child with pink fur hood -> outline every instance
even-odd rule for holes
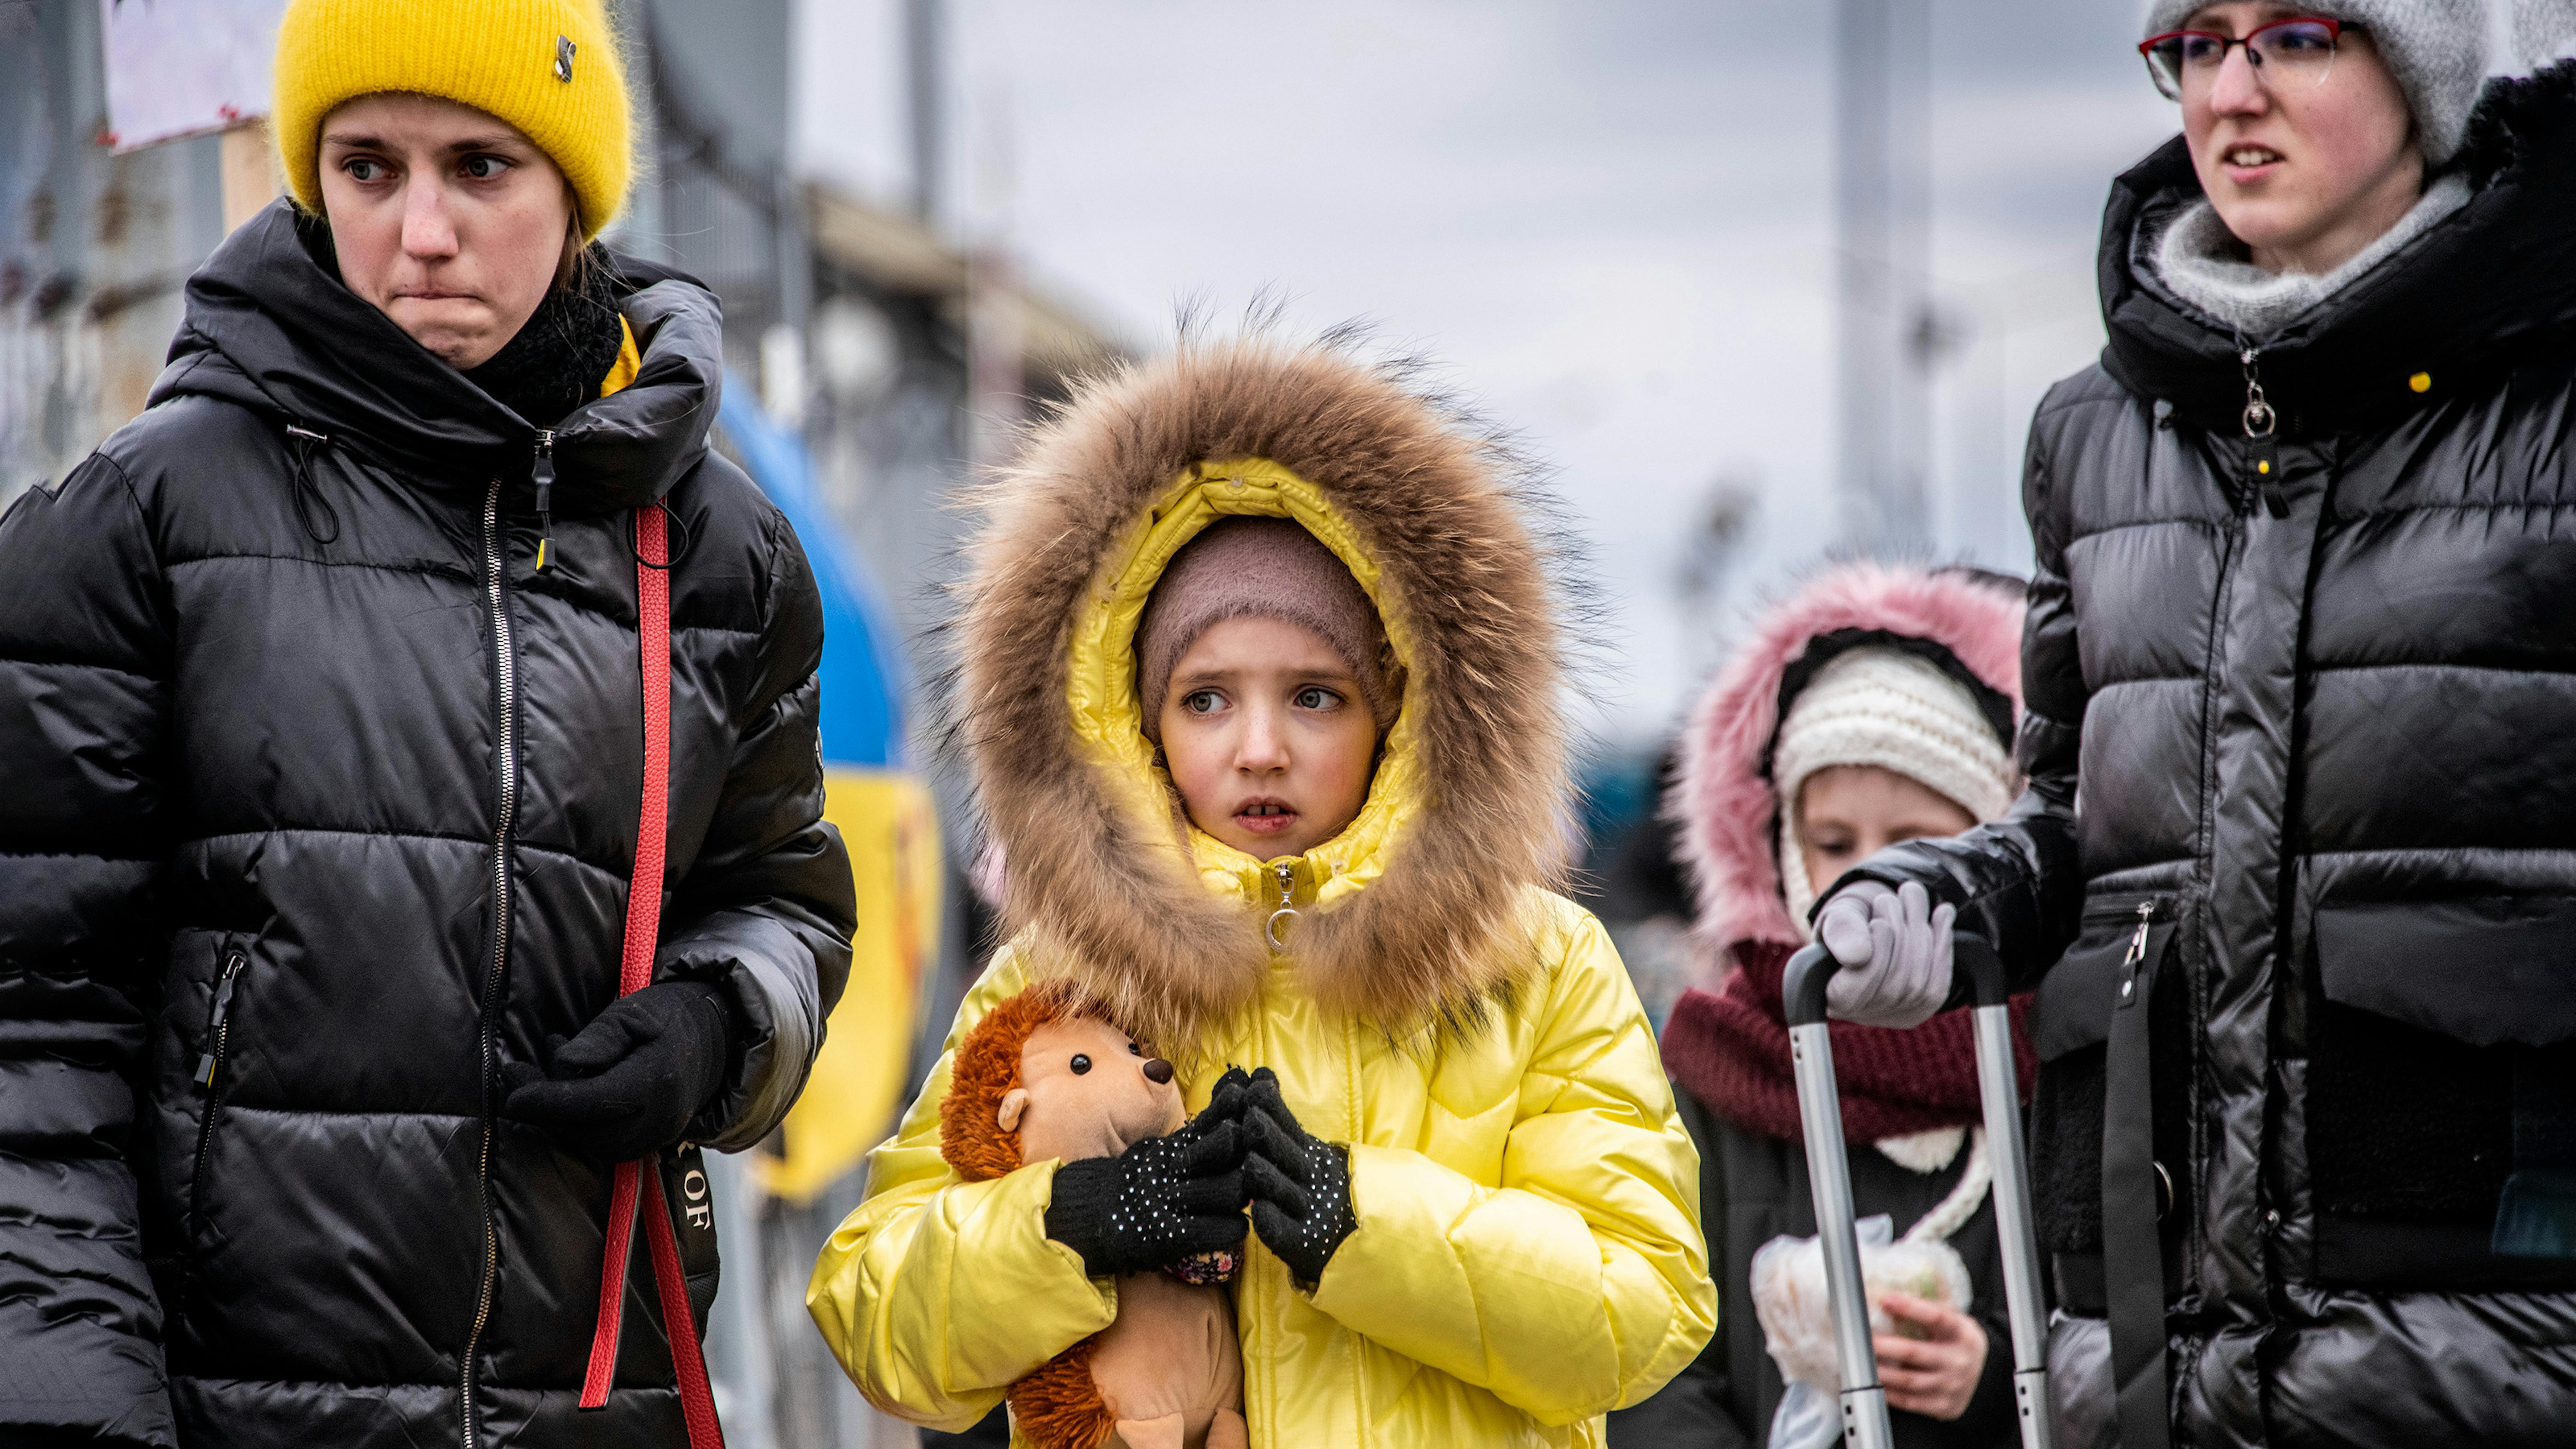
[[[2011,758],[2023,607],[2017,581],[1978,572],[1852,564],[1827,570],[1770,613],[1692,711],[1667,804],[1697,896],[1695,935],[1711,984],[1683,995],[1661,1039],[1683,1117],[1701,1150],[1703,1223],[1722,1300],[1718,1334],[1695,1363],[1652,1399],[1609,1420],[1614,1449],[1768,1445],[1787,1386],[1760,1319],[1785,1312],[1771,1287],[1757,1312],[1753,1256],[1774,1237],[1815,1233],[1780,991],[1787,957],[1812,938],[1807,912],[1844,869],[1894,840],[1956,832],[2002,813],[2019,788]],[[1899,1446],[2007,1445],[2016,1441],[2008,1346],[1971,1039],[1963,1010],[1906,1031],[1831,1025],[1858,1214],[1889,1214],[1895,1235],[1948,1242],[1967,1268],[1968,1312],[1898,1294],[1881,1301],[1895,1331],[1877,1336]],[[2036,1064],[2022,1030],[2025,999],[2014,1016],[2025,1095]]]

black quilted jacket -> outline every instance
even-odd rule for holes
[[[528,481],[537,433],[352,295],[308,251],[282,202],[230,238],[188,286],[187,320],[149,409],[61,482],[24,495],[0,523],[0,1442],[385,1446],[685,1442],[648,1271],[631,1280],[619,1377],[606,1414],[574,1417],[596,1304],[609,1172],[493,1115],[495,1062],[535,1058],[613,999],[643,769],[637,614],[626,510],[661,499],[686,530],[673,578],[672,794],[660,974],[720,982],[733,1005],[737,1059],[693,1135],[736,1150],[763,1137],[795,1097],[845,975],[853,890],[839,837],[824,823],[816,722],[821,611],[808,566],[785,519],[706,444],[721,374],[716,302],[690,281],[632,266],[618,290],[645,359],[636,383],[558,424],[552,566],[539,573]]]
[[[2191,314],[2133,260],[2197,188],[2178,140],[2118,180],[2106,219],[2100,277],[2111,340],[2100,364],[2050,392],[2033,426],[2024,493],[2039,557],[2025,649],[2027,795],[2008,819],[1951,842],[1910,844],[1864,865],[1863,875],[1923,881],[1994,935],[2022,980],[2040,977],[2043,1072],[2034,1130],[2044,1246],[2054,1254],[2065,1309],[2052,1354],[2074,1446],[2108,1434],[2100,1278],[2104,1027],[2111,987],[2141,909],[2176,924],[2153,998],[2154,1150],[2182,1199],[2163,1223],[2176,1442],[2209,1445],[2566,1445],[2576,1433],[2576,1263],[2489,1252],[2507,1174],[2576,1161],[2576,484],[2576,109],[2565,74],[2490,93],[2469,158],[2474,200],[2280,337],[2241,340]],[[2274,450],[2246,437],[2247,348],[2279,423]]]

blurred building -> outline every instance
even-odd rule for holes
[[[863,1449],[916,1442],[910,1429],[870,1412],[831,1361],[802,1306],[814,1252],[862,1191],[860,1156],[916,1088],[981,957],[984,917],[960,869],[968,837],[956,790],[935,788],[917,740],[940,664],[922,650],[965,520],[948,505],[981,441],[1117,349],[1069,305],[1022,290],[1007,256],[955,246],[911,211],[795,177],[788,143],[790,0],[626,0],[614,4],[639,113],[640,182],[608,243],[698,275],[725,303],[728,383],[716,444],[749,470],[795,522],[827,596],[824,743],[833,817],[851,843],[864,915],[852,981],[811,1088],[777,1141],[746,1159],[717,1159],[727,1264],[708,1344],[729,1440],[739,1449]],[[93,0],[0,0],[0,510],[32,484],[61,476],[142,406],[180,320],[180,287],[230,228],[277,193],[264,131],[254,125],[119,152],[109,120],[102,7]]]

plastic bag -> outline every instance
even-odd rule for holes
[[[1769,1449],[1830,1449],[1840,1443],[1845,1432],[1838,1406],[1838,1395],[1820,1391],[1803,1382],[1790,1382],[1773,1418],[1767,1441]]]
[[[1823,1395],[1828,1408],[1838,1400],[1840,1385],[1821,1247],[1817,1238],[1782,1235],[1764,1244],[1753,1257],[1750,1276],[1755,1308],[1769,1351],[1787,1382],[1807,1384]],[[1879,1293],[1900,1292],[1967,1312],[1972,1306],[1972,1289],[1966,1265],[1957,1251],[1941,1240],[1893,1242],[1892,1220],[1882,1213],[1858,1220],[1856,1228],[1872,1334],[1912,1334],[1911,1325],[1896,1325],[1876,1303]]]

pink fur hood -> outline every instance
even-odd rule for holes
[[[1696,932],[1710,955],[1745,940],[1795,945],[1802,939],[1787,912],[1774,853],[1778,804],[1773,786],[1762,774],[1762,759],[1776,732],[1781,679],[1815,637],[1846,629],[1877,630],[1938,643],[2020,709],[2020,639],[2024,606],[2018,595],[1964,572],[1861,563],[1835,566],[1761,617],[1750,637],[1693,706],[1682,737],[1679,777],[1667,791],[1665,810],[1680,826],[1680,852],[1693,880],[1697,907]]]

